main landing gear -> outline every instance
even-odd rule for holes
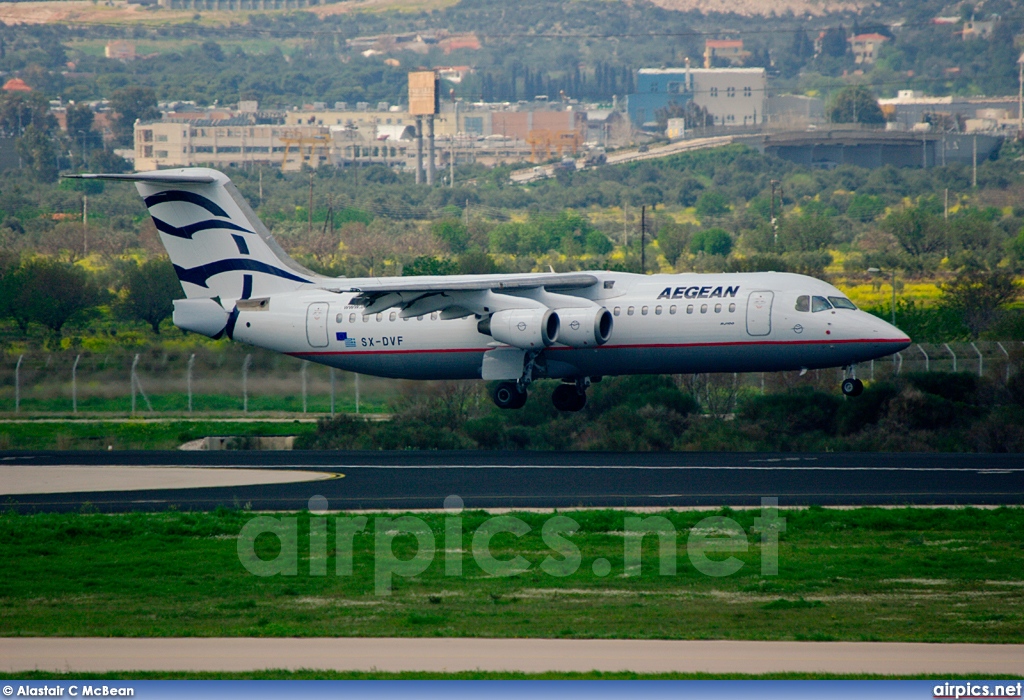
[[[561,383],[554,391],[552,395],[552,402],[556,409],[560,411],[573,412],[579,411],[585,407],[587,399],[586,396],[586,389],[578,383]]]
[[[582,410],[587,402],[586,391],[591,382],[590,378],[579,378],[574,381],[560,384],[552,394],[552,403],[558,411],[575,412]],[[493,400],[498,407],[504,409],[518,409],[524,406],[528,396],[525,386],[520,382],[505,381],[499,384],[494,391]]]
[[[851,365],[847,370],[850,376],[846,377],[841,384],[842,393],[846,396],[855,397],[860,396],[864,388],[863,382],[854,376],[854,369]]]

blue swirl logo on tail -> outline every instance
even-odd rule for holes
[[[183,268],[174,264],[175,271],[180,281],[190,283],[204,288],[208,287],[208,280],[215,275],[232,271],[249,271],[260,272],[302,283],[311,283],[311,281],[287,271],[260,261],[248,259],[226,259],[209,263],[193,268]]]

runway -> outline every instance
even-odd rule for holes
[[[315,495],[319,509],[440,509],[446,496],[457,494],[468,508],[675,507],[692,506],[757,506],[763,497],[778,497],[780,506],[831,505],[1024,505],[1024,462],[1020,455],[849,453],[807,454],[719,453],[386,452],[0,452],[0,486],[18,471],[57,464],[69,470],[113,466],[193,468],[198,475],[210,468],[270,470],[294,474],[294,482],[199,487],[185,482],[177,488],[112,489],[99,482],[88,491],[23,493],[5,497],[5,506],[24,513],[74,511],[86,507],[105,512],[212,509],[220,506],[272,510],[295,510],[307,507]],[[329,477],[320,481],[304,481],[312,471]]]
[[[472,638],[237,638],[129,639],[107,638],[0,638],[0,670],[10,673],[29,670],[66,672],[149,671],[250,671],[268,669],[295,669],[457,672],[479,670],[536,673],[546,672],[631,671],[641,673],[693,672],[747,674],[786,672],[818,672],[856,674],[956,674],[983,673],[993,676],[1024,674],[1024,654],[1020,645],[829,642],[786,642],[631,640],[486,639]]]

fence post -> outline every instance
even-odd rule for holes
[[[332,419],[335,415],[335,368],[331,367],[329,370],[330,378],[330,413]]]
[[[1006,363],[1005,382],[1008,382],[1010,374],[1010,357],[1008,352],[1000,341],[996,343],[1000,349],[1004,354],[1006,358]]]
[[[300,370],[302,394],[302,410],[303,414],[307,414],[307,378],[308,362],[303,361]]]
[[[195,360],[195,355],[193,352],[190,356],[187,366],[187,389],[188,411],[191,415],[193,411],[193,402],[192,385],[193,371]]]
[[[81,355],[77,355],[72,368],[72,402],[73,414],[78,414],[77,405],[77,368]]]
[[[20,369],[23,359],[23,355],[19,355],[15,371],[15,412],[20,413]]]
[[[243,395],[243,412],[248,413],[248,388],[247,390],[248,373],[251,362],[251,354],[247,354],[244,361],[242,371]]]
[[[979,362],[978,376],[981,377],[983,376],[983,358],[982,354],[973,341],[970,346],[974,349],[978,356]]]
[[[953,350],[952,350],[947,342],[944,345],[948,352],[952,355],[953,359],[953,371],[954,373],[958,371],[957,366],[957,357]]]
[[[875,362],[873,358],[870,362],[870,381],[874,381],[875,377],[874,373],[875,367]]]
[[[925,368],[926,372],[930,372],[930,359],[928,355],[919,343],[917,346],[922,354],[924,355],[926,364]],[[902,357],[900,363],[902,366]]]
[[[130,374],[131,402],[131,415],[134,416],[136,412],[136,370],[139,359],[139,354],[135,354]]]
[[[902,368],[903,360],[901,352],[897,352],[895,355],[898,361],[896,369],[896,375],[900,375]]]

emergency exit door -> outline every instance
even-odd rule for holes
[[[306,326],[307,338],[308,342],[311,347],[327,347],[328,343],[328,327],[327,329],[329,304],[325,302],[319,302],[310,304],[307,311]]]
[[[768,336],[771,331],[771,312],[774,294],[770,291],[757,291],[750,293],[748,299],[746,324],[748,334],[752,336]]]

